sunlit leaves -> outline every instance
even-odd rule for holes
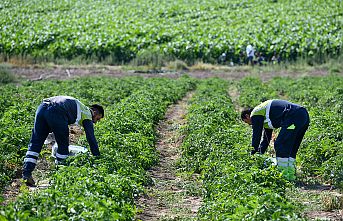
[[[141,49],[155,50],[157,47],[162,53],[182,59],[192,61],[199,59],[210,62],[216,61],[224,51],[230,60],[237,61],[248,43],[252,44],[269,59],[275,51],[285,59],[294,59],[300,56],[316,56],[322,54],[336,55],[342,51],[342,23],[341,2],[336,0],[324,1],[317,0],[313,1],[299,0],[290,2],[280,1],[220,1],[208,0],[200,2],[179,0],[170,2],[165,0],[155,1],[150,0],[142,1],[118,1],[108,0],[99,2],[89,0],[79,1],[75,0],[63,1],[55,1],[32,0],[28,1],[6,1],[0,5],[0,52],[10,55],[27,55],[71,58],[79,56],[95,57],[101,60],[110,55],[115,57],[119,61],[128,61],[134,58]]]

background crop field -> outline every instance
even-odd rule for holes
[[[107,59],[114,64],[130,61],[147,53],[159,54],[168,57],[181,59],[190,62],[197,60],[216,63],[221,53],[226,53],[226,61],[232,61],[238,63],[242,61],[242,53],[248,43],[252,44],[270,60],[274,52],[279,53],[283,59],[295,59],[299,57],[321,58],[326,55],[335,56],[341,52],[343,35],[343,5],[341,0],[298,0],[294,1],[236,0],[227,1],[221,0],[205,0],[201,1],[181,0],[172,1],[164,0],[147,0],[143,1],[129,0],[105,0],[101,1],[85,0],[2,0],[0,4],[0,54],[4,55],[5,59],[14,55],[39,57],[49,60],[59,58],[74,58],[80,56],[87,59],[103,60]]]

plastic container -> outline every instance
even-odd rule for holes
[[[69,148],[69,156],[73,156],[80,153],[86,153],[88,151],[87,148],[86,148],[82,146],[73,145],[69,145],[68,150]],[[52,154],[51,152],[52,157],[56,158],[56,155],[58,147],[57,143],[55,143],[52,147]]]

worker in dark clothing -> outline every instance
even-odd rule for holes
[[[57,164],[68,157],[69,152],[68,148],[69,144],[69,130],[68,125],[73,124],[77,124],[84,127],[87,140],[90,146],[91,151],[94,156],[100,155],[97,141],[94,135],[94,129],[93,124],[97,123],[100,119],[104,117],[104,110],[102,106],[96,104],[88,108],[78,100],[72,97],[66,96],[57,96],[45,99],[44,99],[37,109],[35,117],[34,127],[32,131],[32,135],[24,161],[23,172],[23,178],[28,186],[35,186],[35,183],[32,177],[32,172],[36,165],[39,154],[41,152],[42,146],[49,133],[53,131],[58,147],[56,157]]]
[[[270,142],[272,135],[273,128],[281,128],[278,136],[274,144],[274,148],[276,152],[276,157],[278,168],[289,181],[294,181],[296,177],[295,172],[295,160],[300,144],[309,125],[310,119],[307,110],[302,106],[283,100],[267,100],[254,108],[250,108],[242,111],[241,117],[244,122],[252,126],[253,129],[252,144],[253,149],[250,154],[258,153],[263,154],[266,150]],[[261,143],[261,137],[263,138]]]

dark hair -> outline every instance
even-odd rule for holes
[[[241,113],[241,118],[242,120],[246,119],[246,116],[247,114],[250,115],[253,109],[254,108],[248,108],[244,109]]]
[[[104,109],[101,105],[97,104],[93,104],[92,106],[91,104],[91,109],[96,109],[98,112],[99,113],[103,116],[101,117],[104,117]]]

